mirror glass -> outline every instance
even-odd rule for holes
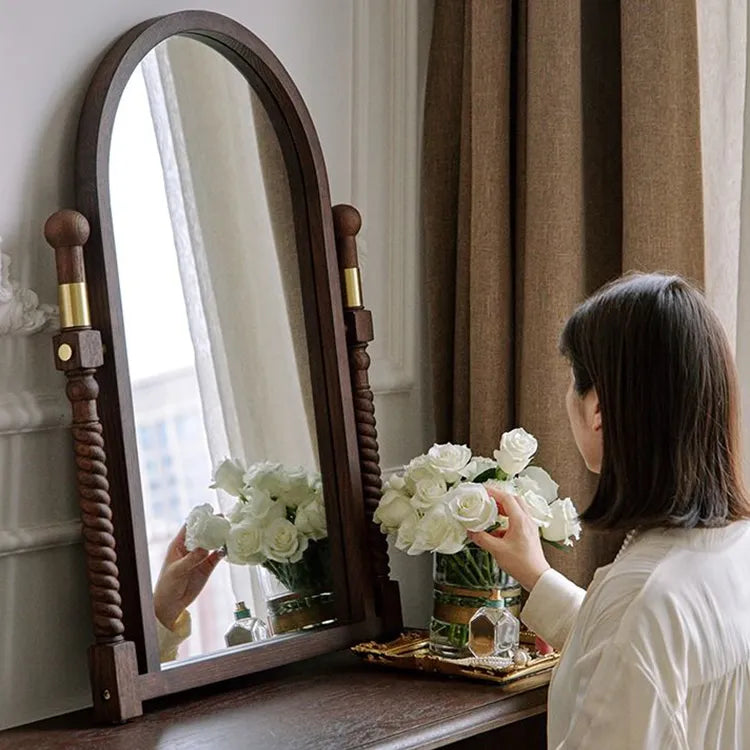
[[[332,622],[333,599],[324,508],[317,451],[310,371],[289,181],[279,142],[267,112],[244,77],[219,53],[194,38],[174,37],[156,47],[142,62],[124,89],[114,125],[109,164],[111,206],[150,567],[162,665],[287,633],[326,626]]]

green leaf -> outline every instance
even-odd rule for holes
[[[481,484],[491,479],[497,478],[497,469],[493,468],[489,468],[475,477],[471,482]]]

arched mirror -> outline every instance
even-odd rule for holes
[[[147,54],[126,84],[115,117],[110,150],[109,183],[114,237],[143,506],[162,662],[214,652],[250,637],[257,640],[335,620],[334,598],[301,285],[289,182],[278,137],[263,105],[240,72],[218,52],[195,39],[177,36],[160,43]],[[201,543],[199,526],[212,522],[192,509],[208,505],[230,523],[214,522],[218,533],[229,528],[221,553],[230,564],[212,564],[220,555],[201,563],[196,574],[177,572],[180,554]],[[227,456],[241,457],[231,465],[235,487],[208,488],[216,469]],[[176,649],[180,626],[191,609],[189,635]],[[181,604],[209,575],[189,611]],[[186,540],[174,541],[187,518]],[[209,551],[222,540],[205,539]],[[234,608],[245,615],[235,621]]]
[[[100,330],[105,354],[100,369],[59,354],[64,343],[79,349],[89,321],[72,319],[58,342],[58,363],[74,384],[96,374],[109,480],[112,545],[100,533],[87,548],[96,638],[91,657],[95,707],[103,717],[118,720],[137,714],[141,700],[319,654],[394,630],[400,621],[397,588],[389,581],[385,548],[370,519],[380,483],[365,347],[370,335],[369,313],[362,308],[354,239],[359,218],[352,208],[331,209],[324,162],[310,117],[288,74],[264,44],[240,25],[217,14],[189,11],[149,21],[130,31],[107,53],[92,81],[80,121],[76,174],[78,207],[92,225],[84,253],[93,329]],[[80,294],[61,255],[78,245],[55,225],[47,234],[57,246],[61,294]],[[93,527],[110,513],[106,505],[85,506],[91,481],[80,473],[85,527]],[[79,459],[87,450],[73,420],[80,471],[97,473]],[[108,579],[101,579],[101,559],[108,559]]]

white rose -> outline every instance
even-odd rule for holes
[[[316,472],[309,474],[309,481],[310,487],[314,493],[322,495],[323,491],[322,476]]]
[[[238,459],[226,459],[219,464],[215,470],[213,483],[211,489],[220,489],[232,496],[237,497],[241,494],[244,484],[243,478],[245,470]]]
[[[499,516],[496,502],[488,493],[486,489],[482,484],[464,483],[458,485],[451,490],[447,505],[450,515],[461,524],[464,529],[471,531],[482,531],[493,525]]]
[[[233,524],[241,523],[250,516],[248,503],[243,500],[238,500],[228,514],[227,519]]]
[[[499,450],[495,450],[493,454],[500,468],[509,476],[514,476],[520,472],[526,467],[537,450],[538,444],[536,439],[522,428],[517,428],[502,435]]]
[[[517,476],[515,480],[520,492],[531,491],[542,497],[549,503],[557,499],[559,486],[543,468],[534,466],[528,466],[524,471]]]
[[[448,443],[440,445],[436,444],[431,447],[427,454],[429,464],[434,468],[441,473],[446,482],[451,483],[458,481],[461,476],[461,472],[471,460],[471,451],[466,445],[456,445]]]
[[[548,528],[552,519],[552,512],[546,499],[540,495],[530,490],[522,491],[519,496],[528,513],[539,527],[544,528]]]
[[[272,521],[280,518],[284,518],[286,514],[286,509],[283,502],[274,500],[268,492],[257,488],[249,488],[246,502],[242,514],[243,516],[263,525],[266,525]]]
[[[382,532],[388,534],[394,533],[398,530],[405,518],[414,513],[408,497],[395,489],[387,489],[383,495],[374,514],[373,519],[376,523],[380,524]]]
[[[231,526],[227,539],[227,558],[229,562],[236,564],[260,564],[265,559],[261,552],[263,533],[263,529],[259,524],[246,520]]]
[[[427,477],[416,482],[415,491],[411,501],[412,507],[418,511],[427,511],[444,500],[448,491],[447,484],[442,478],[436,477]]]
[[[214,514],[213,508],[209,503],[194,507],[191,511],[186,520],[185,548],[189,550],[200,548],[208,550],[217,550],[225,545],[230,524],[227,519]]]
[[[454,554],[458,552],[464,547],[467,538],[465,529],[447,510],[444,506],[438,505],[418,521],[413,544],[408,550],[408,554],[415,555],[424,552],[438,552],[444,554]]]
[[[293,523],[284,518],[276,518],[263,530],[262,552],[268,559],[278,562],[287,563],[294,563],[300,561],[309,543],[308,538],[300,533]]]
[[[461,472],[461,477],[466,480],[472,482],[480,475],[491,469],[496,469],[497,465],[496,461],[485,457],[478,456],[473,458],[464,468]]]
[[[395,473],[384,483],[383,487],[384,491],[391,489],[402,493],[406,487],[406,481],[402,473]]]
[[[312,481],[307,471],[301,467],[297,467],[285,472],[286,485],[283,494],[280,498],[284,502],[286,506],[294,508],[302,504],[315,500],[318,495],[315,490],[314,479]]]
[[[409,513],[402,520],[398,528],[395,543],[396,548],[407,553],[413,544],[415,539],[417,526],[420,518],[417,512],[410,508]]]
[[[572,547],[571,537],[579,539],[581,531],[581,527],[576,509],[570,498],[556,500],[549,506],[552,517],[548,526],[542,529],[542,537],[548,541],[561,543]]]
[[[244,484],[246,489],[256,488],[268,493],[272,497],[279,497],[286,488],[287,484],[286,479],[282,465],[277,463],[265,461],[254,464],[248,468],[243,477]]]
[[[294,524],[301,533],[308,537],[315,540],[323,539],[327,537],[326,515],[324,503],[322,497],[310,502],[297,508]]]
[[[433,466],[426,454],[415,458],[409,463],[405,470],[404,477],[406,490],[411,494],[414,494],[417,482],[423,479],[443,479],[441,472]]]

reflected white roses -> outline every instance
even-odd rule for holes
[[[386,482],[382,498],[373,519],[380,524],[382,532],[393,537],[396,547],[413,556],[427,551],[455,555],[468,544],[467,532],[489,530],[505,525],[508,520],[498,515],[498,507],[484,485],[494,486],[518,496],[539,527],[542,538],[555,544],[569,546],[580,536],[581,529],[576,510],[570,498],[558,499],[558,485],[543,468],[529,465],[538,447],[537,440],[521,427],[502,435],[499,449],[494,452],[494,459],[473,455],[468,447],[450,444],[434,445],[426,454],[416,457],[399,473],[394,475]]]
[[[225,518],[215,514],[211,505],[205,504],[193,509],[186,520],[186,547],[190,550],[199,547],[211,550],[225,548],[228,562],[240,565],[294,564],[300,562],[312,542],[321,542],[327,538],[325,508],[319,474],[311,474],[300,467],[289,467],[266,461],[254,464],[247,469],[236,459],[226,459],[215,469],[213,487],[239,499]]]

